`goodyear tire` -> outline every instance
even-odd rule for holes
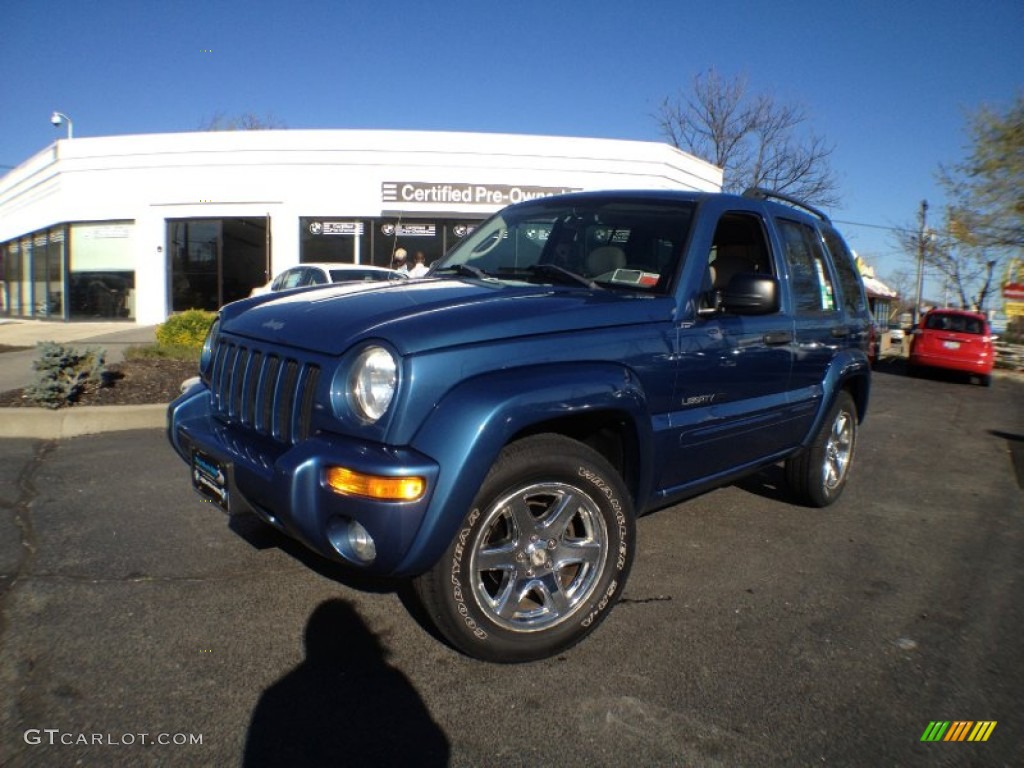
[[[833,503],[840,497],[848,478],[855,452],[858,420],[855,406],[849,393],[844,390],[839,393],[812,444],[797,455],[787,461],[785,467],[788,484],[800,502],[813,507],[824,507]]]
[[[552,656],[578,643],[602,621],[622,592],[634,555],[634,516],[631,502],[620,476],[602,456],[580,443],[558,435],[540,435],[523,439],[505,448],[490,471],[453,541],[434,568],[415,580],[416,592],[436,627],[454,647],[472,657],[495,662],[525,662]]]

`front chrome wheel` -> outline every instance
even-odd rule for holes
[[[517,490],[498,500],[486,511],[469,560],[473,596],[484,614],[497,625],[513,631],[536,631],[554,627],[569,618],[592,593],[601,576],[608,552],[608,531],[603,517],[595,501],[581,489],[565,483],[534,483]]]
[[[561,435],[544,434],[527,437],[503,448],[446,550],[433,567],[414,581],[415,590],[432,622],[453,646],[475,658],[504,663],[532,661],[552,656],[579,642],[598,626],[621,595],[633,560],[635,527],[632,502],[622,478],[603,456],[582,443]]]

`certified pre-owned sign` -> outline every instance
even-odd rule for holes
[[[494,184],[439,183],[408,181],[382,182],[382,202],[423,203],[454,203],[476,205],[501,206],[553,195],[579,191],[580,188]]]

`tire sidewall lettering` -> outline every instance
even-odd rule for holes
[[[628,551],[627,541],[628,533],[625,514],[622,509],[621,504],[611,487],[598,475],[588,468],[580,466],[578,470],[578,475],[592,484],[602,495],[606,497],[611,505],[618,530],[619,539],[616,556],[616,569],[621,572],[626,566]]]
[[[456,610],[468,629],[472,632],[475,637],[481,640],[487,639],[488,634],[471,615],[469,607],[466,602],[460,577],[462,572],[462,562],[466,549],[466,543],[471,536],[473,527],[480,515],[480,509],[473,509],[467,517],[465,526],[461,529],[456,539],[452,557],[450,580]]]
[[[618,588],[618,584],[617,580],[613,579],[597,604],[579,624],[583,627],[589,627],[593,622],[608,605]]]

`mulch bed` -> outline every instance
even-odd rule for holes
[[[127,361],[109,366],[106,385],[94,391],[84,393],[72,406],[91,405],[131,405],[168,403],[180,393],[180,383],[198,373],[197,363],[162,359],[140,359]],[[0,392],[0,407],[17,407],[35,405],[23,397],[22,389]]]

